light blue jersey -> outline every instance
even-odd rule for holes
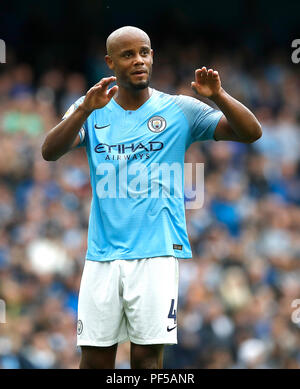
[[[163,256],[173,256],[179,258],[193,258],[186,229],[184,201],[184,161],[186,149],[195,141],[211,140],[222,113],[191,97],[180,95],[169,95],[153,89],[152,96],[140,107],[134,111],[125,110],[112,99],[105,107],[93,111],[80,131],[81,145],[85,147],[89,164],[92,192],[86,259],[97,261],[109,261],[119,259],[127,260]],[[64,117],[68,116],[83,100],[83,96],[72,105]]]

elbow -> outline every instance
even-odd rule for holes
[[[49,153],[49,152],[45,146],[45,144],[43,144],[41,151],[42,156],[45,161],[56,161],[57,159],[58,158],[54,158],[54,156]]]
[[[262,136],[262,128],[260,123],[257,123],[257,128],[255,138],[253,141],[254,142],[261,138]]]
[[[253,143],[257,141],[257,140],[261,138],[262,134],[262,128],[260,124],[261,123],[257,123],[257,125],[256,125],[254,130],[252,131],[252,135],[249,139],[247,143]]]
[[[43,145],[41,149],[41,152],[42,156],[45,161],[50,161],[51,159],[44,144]]]

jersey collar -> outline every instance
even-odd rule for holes
[[[155,94],[156,90],[154,88],[150,88],[152,89],[152,92],[150,96],[138,109],[134,110],[126,110],[121,107],[115,100],[113,97],[111,100],[112,104],[116,107],[123,112],[139,112],[143,110],[152,100]]]

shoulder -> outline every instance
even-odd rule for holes
[[[183,108],[183,109],[192,111],[194,110],[198,111],[199,110],[203,111],[202,112],[210,108],[210,106],[209,106],[203,102],[193,97],[185,95],[175,95],[174,97],[177,104]]]
[[[78,106],[82,103],[85,97],[85,96],[86,95],[82,96],[75,101],[68,109],[63,116],[62,120],[63,119],[65,119],[75,111]]]
[[[70,108],[73,107],[75,107],[75,109],[84,101],[85,97],[85,95],[82,96],[75,101],[71,106]]]
[[[173,103],[177,105],[185,111],[186,110],[197,110],[201,109],[202,112],[210,108],[211,107],[196,98],[187,95],[177,94],[169,94],[156,90],[154,90],[157,95],[157,97],[166,101],[168,100]]]
[[[75,100],[77,101],[74,103],[78,105],[82,103],[85,98],[85,95],[81,96],[79,99]]]

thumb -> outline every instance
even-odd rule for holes
[[[191,88],[195,91],[197,91],[196,84],[195,82],[191,82]]]
[[[107,94],[108,98],[110,99],[115,95],[118,90],[118,86],[116,85],[111,88],[109,90]]]

